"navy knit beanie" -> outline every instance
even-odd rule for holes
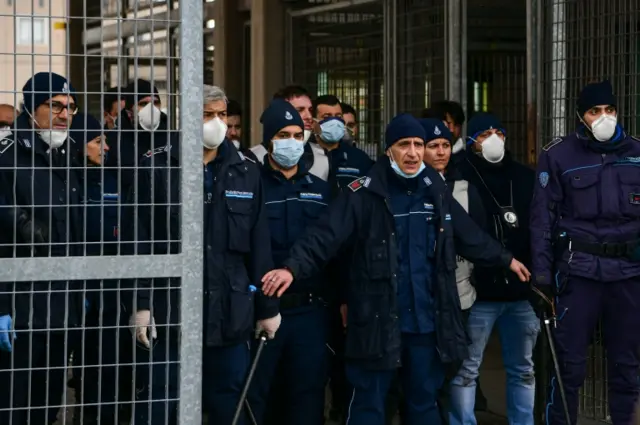
[[[298,111],[294,108],[292,104],[282,99],[273,99],[261,116],[260,121],[263,126],[263,137],[262,144],[268,149],[270,142],[279,131],[288,126],[295,125],[299,126],[303,131],[304,127],[304,123]]]
[[[582,90],[577,101],[577,109],[580,116],[581,117],[590,109],[598,105],[608,105],[617,106],[617,99],[613,92],[613,88],[609,80],[605,80],[601,82],[587,84]]]
[[[494,115],[489,113],[477,113],[472,116],[468,124],[467,133],[471,139],[475,139],[480,134],[487,130],[492,129],[497,129],[501,131],[506,137],[506,132],[502,124],[498,118]]]
[[[77,114],[73,119],[70,129],[70,136],[76,143],[87,143],[103,134],[103,128],[100,122],[94,116],[87,114]]]
[[[399,140],[406,138],[419,138],[424,141],[426,138],[425,130],[418,120],[410,114],[403,113],[394,117],[389,123],[386,128],[385,135],[385,149],[389,149],[393,144]]]
[[[154,86],[148,81],[143,79],[138,79],[129,84],[124,91],[125,92],[124,96],[126,109],[131,109],[133,106],[135,104],[145,97],[151,96],[155,97],[159,97],[158,89]]]
[[[424,118],[418,120],[424,129],[426,134],[425,143],[429,143],[430,141],[438,139],[445,139],[451,142],[453,136],[448,127],[444,124],[442,120],[434,118]]]
[[[40,72],[35,74],[32,78],[27,81],[22,90],[23,96],[24,110],[33,113],[34,109],[43,104],[53,97],[60,95],[69,95],[77,105],[76,91],[67,80],[67,79],[55,73],[45,72]]]

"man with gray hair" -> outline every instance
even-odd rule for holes
[[[279,299],[265,297],[261,290],[261,276],[272,267],[271,240],[265,207],[259,167],[240,153],[226,136],[227,99],[223,90],[214,86],[204,86],[203,134],[204,196],[204,315],[203,392],[204,405],[209,414],[209,423],[231,424],[250,363],[250,341],[254,328],[273,338],[280,324]],[[139,281],[131,323],[134,327],[139,349],[136,368],[138,384],[135,423],[157,425],[176,424],[178,373],[176,363],[179,347],[179,279],[156,279]],[[138,254],[166,254],[179,252],[180,182],[180,154],[178,144],[152,150],[142,159],[137,185],[139,212],[137,223]],[[151,186],[154,181],[168,184]],[[239,425],[247,423],[241,418]]]

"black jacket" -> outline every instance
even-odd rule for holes
[[[210,190],[205,189],[204,204],[204,293],[205,337],[207,346],[223,346],[249,340],[255,321],[278,315],[278,300],[264,297],[260,290],[261,277],[273,267],[268,225],[259,168],[239,153],[230,141],[225,140],[219,149],[218,156],[214,162],[215,183]],[[180,162],[179,145],[175,144],[150,152],[142,159],[137,186],[138,192],[138,254],[175,254],[180,252]],[[151,309],[157,323],[179,324],[179,279],[155,279],[151,281],[139,279],[136,297],[136,310]],[[251,291],[251,284],[258,290]]]
[[[349,246],[351,255],[350,268],[343,272],[348,275],[347,284],[348,324],[345,353],[346,358],[362,362],[369,368],[390,369],[400,365],[401,351],[401,338],[397,307],[397,251],[394,219],[389,207],[388,175],[389,161],[386,156],[379,159],[366,176],[349,184],[351,191],[344,192],[331,204],[328,211],[310,231],[292,247],[290,257],[284,262],[296,279],[303,279],[314,274],[342,248]],[[464,359],[468,356],[468,342],[455,281],[456,251],[475,263],[508,266],[513,256],[479,230],[460,205],[451,198],[440,175],[434,169],[428,168],[418,177],[424,179],[430,189],[429,198],[436,200],[439,230],[436,243],[436,280],[434,284],[435,317],[438,349],[442,360],[448,362]]]
[[[54,257],[83,255],[83,213],[81,205],[82,188],[73,166],[75,151],[70,150],[69,139],[60,148],[50,151],[49,146],[33,131],[27,114],[23,113],[16,119],[16,131],[0,140],[0,254],[4,257]],[[72,327],[81,324],[84,305],[81,281],[58,281],[54,282],[0,282],[0,316],[8,314],[13,316],[14,326],[19,329],[39,329]],[[35,247],[35,253],[31,253],[32,245],[28,245],[15,230],[16,214],[18,210],[22,211],[40,227],[44,229],[49,242]]]
[[[486,231],[495,239],[500,242],[521,261],[526,264],[531,264],[530,246],[529,213],[535,179],[534,171],[512,159],[508,152],[499,165],[490,163],[469,150],[464,161],[459,161],[458,166],[463,177],[476,187],[481,197],[485,211]],[[477,293],[477,301],[492,301],[499,302],[528,300],[531,296],[529,285],[523,285],[515,274],[507,270],[494,267],[490,268],[478,266],[474,268],[474,283]],[[502,219],[503,214],[496,203],[496,200],[502,207],[512,205],[518,218],[519,225],[518,229],[511,229]]]

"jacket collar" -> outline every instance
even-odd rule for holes
[[[312,180],[310,176],[305,162],[302,157],[298,162],[298,168],[296,173],[293,177],[293,180],[300,181],[304,185],[312,184]],[[274,168],[268,158],[268,153],[265,154],[264,163],[262,169],[264,174],[277,180],[281,182],[285,182],[289,180],[285,179],[281,171]]]
[[[29,115],[25,112],[24,112],[18,116],[16,120],[16,140],[17,144],[20,148],[33,150],[38,154],[48,158],[50,149],[49,145],[43,141],[36,130],[31,125]],[[67,136],[67,139],[62,146],[58,148],[61,152],[66,149],[71,140]]]
[[[389,185],[390,173],[393,173],[389,159],[385,154],[378,159],[364,179],[364,184],[365,188],[379,196],[385,198],[390,197]],[[444,190],[445,184],[440,174],[433,168],[427,166],[423,172],[417,177],[419,188],[426,187],[433,194]]]

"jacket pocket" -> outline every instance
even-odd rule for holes
[[[369,278],[373,280],[388,279],[391,277],[391,267],[389,255],[389,244],[387,240],[383,239],[379,240],[369,240],[365,248]]]
[[[618,167],[619,194],[620,210],[623,216],[631,218],[640,218],[640,171],[638,168],[631,166],[620,166]]]
[[[366,360],[370,360],[382,358],[384,354],[385,329],[384,318],[388,316],[388,297],[384,295],[357,294],[355,302],[348,303],[348,315],[345,353],[345,357],[352,359]]]
[[[598,174],[594,173],[584,173],[582,174],[571,174],[570,179],[571,190],[570,192],[571,202],[574,218],[585,219],[595,219],[600,213],[600,209],[598,205],[600,200],[598,183],[600,179]]]
[[[244,199],[226,199],[228,214],[228,245],[230,250],[235,252],[246,253],[250,252],[252,220],[252,214],[253,204],[252,200]]]
[[[223,332],[225,339],[230,340],[236,340],[246,338],[249,334],[253,326],[254,312],[254,294],[249,291],[249,279],[245,268],[240,264],[228,270],[229,287],[227,311],[225,316]]]

